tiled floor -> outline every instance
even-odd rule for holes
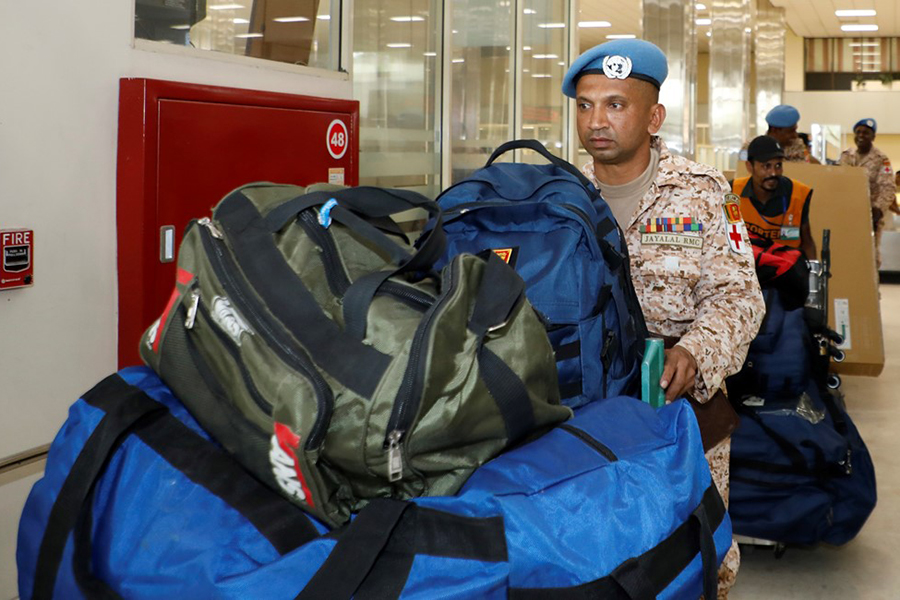
[[[743,547],[742,562],[736,585],[729,597],[733,600],[853,599],[866,600],[900,600],[900,285],[881,284],[881,303],[886,361],[884,371],[878,378],[844,377],[842,386],[849,411],[869,449],[875,464],[878,489],[878,504],[860,534],[843,547],[819,547],[809,550],[789,549],[782,558],[776,559],[771,549],[760,547]]]

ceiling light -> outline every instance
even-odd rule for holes
[[[523,49],[525,51],[531,51],[532,49],[532,47],[530,46],[524,46]]]
[[[699,26],[707,26],[711,25],[711,19],[709,18],[699,18],[694,22]]]
[[[412,45],[409,43],[389,43],[385,45],[389,48],[410,48]]]
[[[390,20],[396,22],[421,22],[425,20],[422,16],[399,16],[397,17],[391,17]]]
[[[424,55],[422,56],[431,57],[436,57],[438,53],[434,52],[426,52],[422,54]]]
[[[565,23],[542,23],[538,24],[539,29],[540,28],[565,28]],[[580,22],[579,25],[581,25]]]
[[[876,16],[877,12],[873,9],[852,9],[850,10],[836,10],[835,15],[840,18],[841,17],[869,17]]]
[[[558,55],[554,54],[534,54],[532,57],[535,59],[555,59],[559,58]]]
[[[711,31],[707,31],[706,34],[707,37],[711,37],[712,34]]]
[[[553,76],[550,74],[532,74],[531,76],[534,78],[550,78]]]
[[[750,27],[745,27],[744,31],[746,32],[744,33],[752,33],[752,28]]]
[[[850,43],[849,46],[852,47],[879,47],[881,43],[875,42],[864,42],[862,43]]]
[[[635,39],[637,35],[631,34],[613,34],[605,36],[607,40],[624,39]]]
[[[272,19],[276,22],[285,23],[304,22],[309,21],[309,18],[301,16],[294,16],[292,17],[283,17]]]
[[[611,23],[607,21],[582,21],[578,22],[578,28],[602,28],[611,27]]]
[[[523,10],[523,14],[528,15],[532,15],[537,14],[537,11],[533,9],[526,8]]]
[[[455,64],[464,63],[465,61],[466,60],[459,58],[461,59],[453,59],[451,62]]]
[[[249,20],[242,18],[235,18],[232,20],[234,24],[249,24],[250,22]]]
[[[219,5],[214,5],[208,6],[208,10],[233,10],[237,9],[244,8],[244,6],[239,4],[221,4]]]
[[[245,34],[239,34],[234,36],[237,38],[245,39],[254,38],[261,38],[265,36],[261,33],[247,33]]]
[[[192,27],[189,25],[184,24],[180,25],[174,25],[170,27],[171,29],[176,30],[188,30]]]
[[[452,34],[456,34],[459,33],[458,30],[452,30]]]
[[[707,6],[701,3],[697,3],[696,5],[696,9],[699,11],[702,11],[706,10]]]
[[[331,16],[326,14],[327,15],[321,15],[317,16],[317,19],[326,21],[331,19]]]
[[[566,64],[565,62],[561,61],[557,63],[560,66],[565,66]]]
[[[841,28],[842,31],[852,32],[875,31],[879,30],[879,26],[875,24],[851,24],[849,25],[842,25]]]

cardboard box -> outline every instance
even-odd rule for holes
[[[810,211],[810,224],[817,247],[821,253],[822,233],[826,228],[831,230],[831,278],[828,283],[828,308],[829,326],[839,332],[844,331],[848,340],[844,347],[846,358],[843,363],[833,363],[833,368],[837,373],[853,375],[878,376],[883,369],[885,360],[878,288],[878,274],[876,268],[867,175],[862,167],[842,167],[785,162],[783,175],[802,182],[814,189]],[[747,175],[745,166],[742,161],[738,166],[738,177]]]

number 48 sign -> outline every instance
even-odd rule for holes
[[[338,159],[342,158],[346,152],[349,144],[349,137],[346,125],[339,119],[335,119],[328,125],[326,143],[328,151],[333,158]]]

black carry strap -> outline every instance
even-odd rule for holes
[[[484,344],[489,333],[506,325],[514,310],[524,299],[525,285],[520,276],[491,250],[479,254],[486,262],[468,327],[476,336],[479,341],[476,353],[480,375],[501,412],[508,440],[513,442],[534,430],[535,422],[533,408],[527,388],[517,374],[501,359]]]
[[[726,512],[724,504],[715,486],[711,482],[697,508],[675,531],[657,545],[638,557],[627,560],[605,577],[577,586],[562,588],[511,588],[509,595],[510,600],[590,600],[598,598],[617,600],[654,600],[694,559],[699,551],[702,560],[704,596],[708,599],[716,597],[717,581],[717,565],[715,544],[713,533],[723,521]]]
[[[478,518],[461,516],[421,507],[413,504],[404,514],[370,572],[354,595],[354,600],[395,600],[400,597],[405,586],[417,555],[424,555],[493,563],[508,561],[503,517]]]
[[[494,151],[485,164],[485,168],[489,166],[499,158],[503,154],[512,150],[519,149],[529,149],[535,151],[546,159],[555,166],[567,172],[577,178],[582,185],[588,189],[595,189],[592,183],[572,164],[554,155],[542,144],[538,141],[533,139],[521,139],[506,142],[502,144]]]
[[[323,564],[297,596],[297,600],[344,599],[350,600],[371,570],[405,511],[410,507],[411,503],[382,498],[370,502],[347,527],[339,539],[337,544]]]
[[[369,307],[384,282],[391,277],[404,273],[429,272],[436,261],[441,258],[446,248],[446,236],[442,226],[442,212],[437,203],[414,191],[371,187],[358,187],[329,192],[312,192],[285,202],[265,216],[266,227],[271,234],[279,231],[299,213],[310,208],[323,205],[333,199],[338,203],[331,211],[333,218],[357,234],[389,252],[397,267],[368,274],[357,279],[346,291],[342,300],[345,332],[352,339],[360,341],[365,338]],[[424,209],[436,225],[421,235],[416,244],[416,251],[411,254],[367,221],[385,217],[415,208]]]
[[[437,203],[418,193],[408,190],[364,186],[329,192],[320,191],[306,194],[285,202],[267,214],[265,220],[270,233],[277,233],[303,210],[323,205],[333,198],[337,203],[331,213],[334,218],[361,236],[386,249],[396,258],[395,262],[404,266],[407,271],[417,270],[428,271],[443,254],[446,247],[446,236],[441,227],[423,233],[416,243],[418,250],[412,257],[407,250],[399,246],[372,224],[403,211],[418,208],[427,211],[430,220],[435,220],[440,226],[442,211]],[[413,262],[408,267],[406,262]]]
[[[318,366],[346,387],[365,397],[371,398],[392,358],[345,332],[338,324],[326,315],[313,294],[306,286],[276,246],[273,236],[264,219],[250,200],[238,191],[223,199],[216,209],[215,216],[222,227],[238,264],[247,282],[262,298],[270,310],[291,332],[304,347],[317,349],[313,358]]]
[[[88,403],[90,397],[106,397],[116,400],[108,408],[107,413],[93,431],[79,454],[59,492],[51,510],[41,543],[36,565],[32,597],[36,599],[52,598],[57,576],[65,546],[70,533],[74,530],[80,515],[80,509],[90,496],[95,482],[104,469],[110,457],[135,425],[144,420],[153,420],[168,410],[165,407],[147,398],[141,391],[126,385],[119,377],[114,375],[105,379],[84,396]]]
[[[779,433],[764,423],[756,411],[741,404],[737,408],[741,416],[745,416],[754,421],[779,447],[791,463],[792,467],[791,472],[803,474],[815,474],[816,470],[808,465],[806,459],[800,450],[791,442]],[[753,461],[746,461],[737,457],[733,457],[734,462],[739,465],[751,466]],[[766,463],[759,464],[766,466],[768,471],[771,468],[777,469],[778,465]]]
[[[135,435],[193,482],[205,488],[243,515],[273,546],[279,553],[284,554],[318,537],[319,533],[303,511],[254,478],[223,451],[177,419],[168,409],[115,374],[101,382],[83,397],[83,401],[107,413],[82,448],[54,503],[43,538],[35,575],[34,598],[50,598],[69,533],[74,532],[73,572],[80,587],[91,598],[118,598],[113,591],[91,573],[92,542],[91,535],[93,496],[97,481],[120,444],[130,435]]]

